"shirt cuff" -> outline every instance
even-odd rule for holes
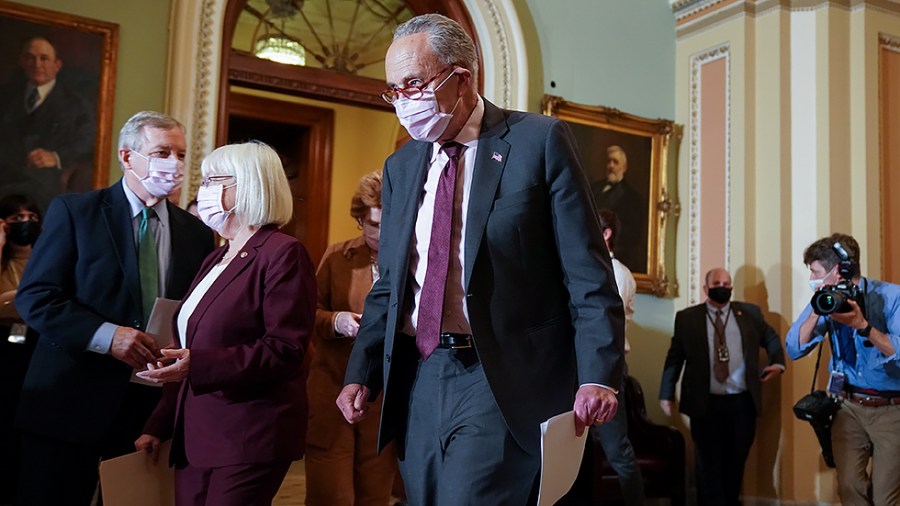
[[[784,364],[776,363],[772,363],[774,364],[770,364],[770,366],[773,366],[780,369],[782,372],[785,371],[786,367]]]
[[[87,350],[99,354],[107,354],[110,350],[113,338],[118,326],[108,322],[104,322],[95,332],[88,345]]]
[[[585,383],[580,385],[580,387],[587,386],[595,386],[611,391],[616,395],[620,394],[618,390],[606,385],[595,383]]]
[[[63,168],[62,166],[60,157],[58,153],[54,151],[55,152],[50,152],[54,155],[56,162],[55,168],[59,170]]]

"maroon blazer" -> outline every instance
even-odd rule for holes
[[[314,267],[304,247],[295,239],[268,226],[255,233],[202,298],[189,319],[184,345],[191,350],[189,375],[183,382],[167,385],[165,394],[144,428],[144,432],[163,439],[173,436],[171,464],[182,465],[184,457],[194,467],[212,467],[299,459],[303,454],[307,420],[306,375],[302,365],[313,327],[317,299]],[[192,292],[198,283],[224,255],[226,248],[222,246],[206,258],[188,293]]]

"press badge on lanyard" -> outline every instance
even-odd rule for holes
[[[830,377],[827,390],[828,390],[828,393],[834,396],[838,396],[843,390],[844,385],[846,376],[844,372],[838,371],[831,371]]]

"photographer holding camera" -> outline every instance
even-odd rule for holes
[[[787,354],[795,360],[807,355],[829,335],[832,352],[828,393],[843,399],[841,407],[834,416],[831,435],[840,496],[844,504],[900,504],[900,370],[900,286],[860,276],[860,252],[858,242],[850,235],[834,234],[810,244],[804,253],[804,263],[810,268],[810,286],[816,291],[812,300],[791,327],[786,339]],[[873,459],[871,477],[866,473],[869,456]]]

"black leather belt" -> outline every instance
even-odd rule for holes
[[[474,343],[471,335],[466,334],[448,333],[440,333],[439,348],[454,349],[465,349],[474,347]]]

